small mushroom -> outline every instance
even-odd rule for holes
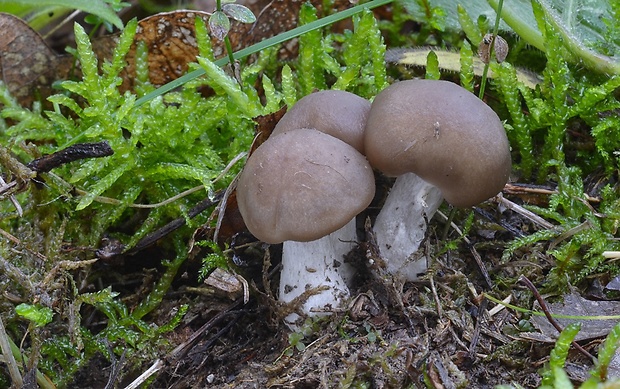
[[[326,90],[310,94],[301,99],[283,116],[274,129],[272,135],[300,128],[313,128],[342,140],[357,149],[360,153],[364,153],[363,147],[364,143],[363,137],[366,121],[371,103],[367,100],[349,92],[337,90]]]
[[[274,244],[284,242],[280,286],[280,300],[289,302],[310,288],[324,287],[322,291],[309,297],[301,308],[304,313],[313,314],[312,309],[327,309],[338,306],[349,293],[346,283],[348,265],[344,263],[342,256],[350,250],[356,239],[354,217],[368,206],[374,195],[375,188],[373,171],[364,156],[347,143],[314,129],[298,129],[273,136],[257,148],[249,158],[238,182],[237,197],[240,212],[250,232],[262,241]],[[297,315],[287,318],[288,322],[296,321]]]
[[[389,176],[398,176],[394,186],[373,227],[381,252],[388,262],[387,271],[406,280],[416,279],[418,273],[426,268],[424,258],[413,258],[426,231],[426,220],[430,219],[440,204],[442,196],[451,204],[458,207],[469,207],[488,199],[501,191],[508,179],[511,169],[509,144],[501,121],[492,109],[474,95],[458,85],[446,81],[424,80],[410,80],[396,83],[387,88],[376,96],[370,109],[365,132],[365,151],[372,166]]]

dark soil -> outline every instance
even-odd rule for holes
[[[237,270],[248,281],[251,289],[249,302],[243,305],[241,296],[234,301],[223,293],[215,294],[212,289],[191,289],[182,279],[153,318],[158,323],[157,314],[165,323],[170,311],[187,302],[191,308],[182,325],[169,335],[170,349],[196,337],[196,342],[181,351],[170,352],[162,358],[163,366],[149,388],[326,388],[339,387],[384,388],[424,387],[467,388],[492,388],[500,384],[517,383],[526,388],[538,387],[541,381],[540,370],[544,367],[553,344],[529,340],[520,336],[525,317],[509,309],[490,310],[497,305],[483,298],[482,292],[490,291],[482,274],[493,280],[495,297],[524,295],[522,287],[516,284],[517,275],[524,274],[534,278],[541,269],[540,265],[515,262],[501,265],[502,239],[511,239],[511,234],[480,214],[490,216],[492,206],[487,206],[486,211],[476,213],[474,226],[468,235],[470,244],[461,241],[455,250],[438,255],[440,248],[436,235],[443,231],[442,223],[433,222],[427,248],[435,259],[428,273],[417,282],[399,285],[391,281],[379,281],[366,266],[363,246],[349,257],[361,268],[352,300],[347,307],[303,328],[303,340],[289,341],[290,330],[282,323],[283,308],[264,290],[277,283],[277,251],[271,250],[271,279],[262,280],[260,267],[241,267]],[[103,387],[111,376],[123,383],[117,387],[124,387],[149,367],[149,363],[131,369],[129,360],[121,371],[133,370],[132,374],[115,377],[110,363],[96,357],[71,387]],[[528,223],[508,210],[499,218],[516,230],[528,229]],[[590,366],[573,358],[575,372],[585,372]],[[477,263],[473,253],[481,255],[481,268]],[[457,238],[458,234],[452,230],[448,238]]]

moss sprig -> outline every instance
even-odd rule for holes
[[[360,95],[366,97],[372,97],[388,85],[385,67],[385,47],[374,16],[371,11],[367,10],[353,18],[354,30],[347,40],[342,55],[344,66],[343,70],[338,76],[333,88],[343,90],[355,90]]]
[[[503,98],[511,117],[510,131],[508,133],[511,143],[518,147],[521,159],[520,162],[521,174],[526,178],[530,178],[535,164],[533,144],[533,138],[530,129],[530,124],[522,110],[522,105],[516,72],[509,63],[505,62],[495,68],[499,74],[498,81]]]
[[[474,93],[474,54],[471,46],[468,41],[464,41],[460,51],[459,62],[461,71],[459,72],[460,82],[462,87],[471,92]]]
[[[317,29],[301,36],[299,39],[299,54],[297,59],[299,71],[299,82],[302,96],[312,93],[316,89],[320,90],[327,89],[322,64],[323,56],[322,45],[323,33],[321,29]],[[299,25],[305,25],[314,22],[318,20],[317,11],[310,3],[304,3],[301,8],[299,16]]]

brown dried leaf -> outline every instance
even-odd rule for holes
[[[287,110],[286,105],[279,110],[271,114],[256,117],[255,120],[257,124],[255,131],[256,133],[256,138],[254,142],[250,151],[250,155],[254,152],[256,148],[266,141],[271,135],[275,127]]]
[[[8,14],[0,13],[0,31],[4,31],[0,38],[0,77],[9,86],[9,90],[23,106],[30,106],[35,99],[43,100],[52,93],[51,86],[54,81],[67,78],[73,66],[73,57],[64,55],[59,57],[46,44],[39,34],[20,19]],[[198,51],[196,40],[195,19],[200,16],[207,24],[211,14],[206,12],[182,10],[158,14],[144,19],[139,22],[135,40],[145,42],[149,52],[148,57],[149,79],[153,85],[160,86],[178,78],[187,72],[190,63],[195,62]],[[258,17],[256,23],[250,24],[231,21],[231,28],[228,35],[233,49],[235,51],[296,27],[302,0],[259,0],[246,6]],[[93,49],[101,62],[109,58],[118,40],[118,35],[109,35],[93,41]],[[126,57],[128,65],[121,75],[123,79],[122,90],[133,90],[135,75],[135,60],[136,42]],[[296,55],[296,46],[294,42],[283,46],[279,54],[282,59],[290,59]],[[211,41],[215,57],[219,58],[225,55],[224,44],[212,37]],[[346,0],[337,0],[336,10],[348,8],[353,4]],[[320,0],[312,0],[313,4],[320,9],[322,4]]]
[[[617,315],[620,311],[620,302],[614,301],[597,301],[587,300],[574,292],[565,296],[563,302],[559,303],[549,304],[549,310],[554,314],[589,317],[600,316],[612,316]],[[618,323],[617,319],[598,320],[578,319],[556,319],[562,328],[574,322],[581,322],[582,326],[575,339],[577,341],[602,337],[606,336],[614,326]],[[541,334],[551,342],[557,340],[558,332],[546,318],[541,316],[533,316],[530,320],[535,327],[540,330]]]
[[[5,13],[0,13],[0,70],[0,76],[13,96],[24,106],[30,106],[37,96],[46,97],[50,95],[52,82],[60,77],[66,76],[67,72],[58,73],[58,67],[60,59],[45,43],[42,37],[22,20],[12,15]]]
[[[228,198],[224,212],[224,216],[220,225],[218,243],[230,242],[233,236],[241,232],[246,231],[246,227],[238,208],[236,196],[236,191],[233,191]],[[255,119],[257,123],[256,132],[256,138],[253,143],[250,154],[261,144],[268,139],[276,125],[286,111],[286,106],[278,111],[268,115],[260,116]]]

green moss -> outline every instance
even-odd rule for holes
[[[158,307],[187,256],[192,229],[207,219],[189,220],[188,211],[197,201],[226,187],[240,168],[240,163],[225,171],[229,162],[248,151],[254,137],[255,116],[269,114],[313,91],[338,85],[366,97],[371,97],[387,85],[384,61],[385,48],[373,14],[368,11],[355,18],[353,32],[333,34],[324,29],[316,29],[300,38],[300,59],[283,66],[277,60],[277,47],[264,50],[253,63],[242,64],[240,83],[215,64],[204,22],[197,21],[197,40],[200,53],[199,64],[206,76],[191,81],[174,91],[138,105],[137,98],[155,90],[148,80],[147,49],[145,45],[137,45],[135,91],[120,93],[121,73],[137,27],[135,20],[128,23],[110,60],[99,64],[84,29],[76,24],[77,57],[83,74],[82,79],[60,82],[62,93],[49,97],[53,109],[43,112],[37,104],[32,110],[21,108],[0,83],[1,116],[12,123],[1,122],[0,141],[4,144],[2,164],[25,184],[17,195],[24,209],[24,218],[16,218],[10,201],[0,202],[0,212],[7,216],[0,223],[0,227],[17,235],[24,253],[16,255],[7,241],[0,242],[0,253],[12,261],[0,263],[15,286],[12,291],[27,300],[41,300],[44,307],[53,307],[55,312],[71,312],[66,315],[54,315],[54,334],[42,340],[40,368],[60,386],[67,385],[96,352],[112,359],[107,343],[118,356],[125,350],[135,363],[156,358],[167,346],[163,334],[176,326],[185,312],[185,306],[166,324],[152,327],[148,315]],[[172,219],[183,217],[190,226],[179,229],[161,242],[163,272],[149,293],[131,309],[111,287],[94,293],[79,293],[73,270],[87,268],[103,237],[111,235],[129,249],[145,236]],[[68,163],[39,178],[44,183],[39,189],[29,180],[34,176],[23,164],[45,153],[51,153],[78,143],[106,141],[115,152],[112,156]],[[95,333],[81,324],[80,308],[90,305],[105,318],[105,325]],[[302,10],[301,20],[307,23],[317,18],[315,10],[307,4]],[[199,186],[203,191],[171,201],[166,201],[186,190]],[[206,259],[204,268],[223,265],[224,253],[217,251],[217,263]],[[198,91],[207,85],[215,94],[206,98]],[[128,220],[138,221],[125,225]]]

